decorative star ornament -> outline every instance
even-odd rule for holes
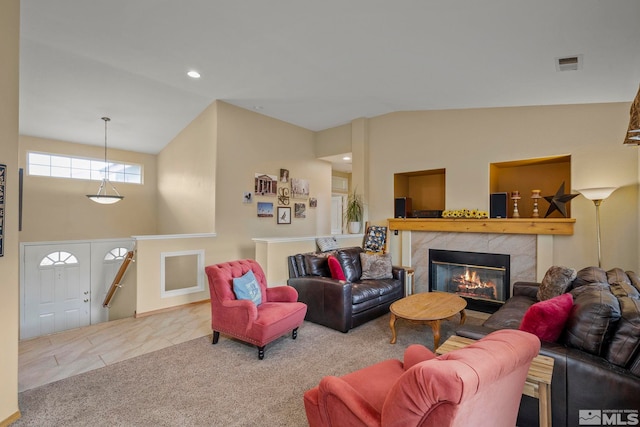
[[[567,217],[566,204],[572,199],[579,194],[564,194],[565,182],[563,182],[557,191],[555,195],[551,196],[544,196],[544,199],[548,201],[550,205],[545,215],[545,219],[547,217],[557,209],[564,217]]]

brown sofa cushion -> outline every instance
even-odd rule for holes
[[[629,297],[637,299],[640,299],[640,293],[634,286],[630,284],[630,282],[623,281],[623,282],[614,283],[610,284],[611,291],[615,296],[619,298],[624,297]]]
[[[628,271],[626,272],[633,286],[639,291],[640,291],[640,276],[634,272],[632,271]]]
[[[626,284],[631,285],[631,282],[627,274],[620,268],[614,268],[606,272],[607,280],[608,284],[618,283],[622,283]]]
[[[640,300],[625,296],[623,297],[618,297],[621,311],[621,317],[618,323],[616,331],[609,346],[606,356],[606,359],[610,362],[620,366],[625,367],[630,364],[634,357],[640,350]]]
[[[593,267],[587,267],[582,269],[577,272],[576,279],[572,282],[572,287],[575,288],[588,284],[595,283],[608,283],[607,279],[607,275],[605,271],[601,268],[591,266]]]
[[[320,255],[315,255],[309,254],[305,256],[305,269],[306,275],[318,276],[327,277],[331,277],[331,274],[328,263],[328,256]]]
[[[362,273],[362,269],[360,259],[360,254],[364,250],[359,247],[354,247],[352,248],[347,248],[338,250],[335,255],[340,263],[347,281],[352,282],[360,280]]]
[[[571,291],[574,298],[574,305],[566,326],[566,332],[565,341],[567,345],[598,356],[602,356],[610,334],[614,333],[612,325],[620,319],[620,306],[616,297],[610,291],[608,284],[595,284],[583,285]]]

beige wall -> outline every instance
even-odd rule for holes
[[[325,235],[330,233],[331,179],[331,167],[329,163],[316,159],[314,148],[314,132],[218,101],[217,113],[218,117],[216,183],[216,231],[218,244],[228,248],[228,259],[251,258],[255,257],[255,245],[251,238]],[[291,177],[308,179],[310,186],[310,196],[318,199],[317,208],[309,208],[307,200],[289,200],[292,210],[296,201],[307,204],[306,219],[292,218],[292,224],[278,225],[275,218],[257,218],[257,201],[272,202],[277,207],[277,197],[256,196],[251,204],[242,204],[243,192],[254,191],[254,173],[264,173],[278,175],[281,168],[288,169]]]
[[[206,109],[158,155],[159,206],[158,211],[161,234],[175,234],[177,238],[140,238],[137,242],[137,311],[139,315],[208,298],[208,288],[203,292],[167,298],[160,298],[160,253],[165,252],[200,249],[205,250],[205,265],[244,258],[256,258],[255,244],[252,239],[263,237],[311,236],[330,233],[331,168],[329,163],[315,159],[313,132],[246,110],[218,101]],[[304,178],[310,181],[310,196],[318,198],[318,208],[308,208],[308,201],[298,200],[307,204],[306,219],[292,218],[292,224],[278,225],[275,218],[257,218],[257,201],[268,201],[277,206],[277,198],[258,196],[249,204],[243,203],[243,192],[254,192],[254,173],[264,173],[278,175],[281,168],[289,169],[291,177]],[[215,224],[215,236],[187,237],[182,235],[212,232]],[[282,258],[282,265],[286,267],[286,258]],[[290,199],[291,209],[296,200]]]
[[[136,315],[142,315],[168,308],[205,300],[209,298],[208,284],[206,282],[204,291],[181,295],[162,298],[161,293],[161,253],[201,250],[205,251],[205,265],[221,261],[216,251],[215,239],[210,237],[197,238],[140,239],[136,243],[137,250],[136,257],[137,264],[136,273],[137,277],[136,298]]]
[[[317,158],[342,154],[347,153],[351,153],[352,148],[351,145],[352,133],[351,123],[329,129],[315,133],[315,152]]]
[[[172,140],[161,152],[158,156],[158,212],[159,234],[211,233],[215,230],[216,218],[216,155],[217,139],[216,135],[217,125],[216,102],[207,108]]]
[[[638,243],[631,236],[638,236],[638,159],[637,148],[622,145],[629,118],[629,103],[602,104],[409,112],[392,113],[368,120],[368,149],[370,174],[367,198],[370,220],[379,221],[393,216],[393,173],[442,168],[446,169],[446,209],[473,208],[488,210],[489,163],[568,154],[572,156],[572,190],[590,187],[621,186],[601,207],[603,268],[619,267],[639,271]],[[554,236],[554,263],[578,268],[597,264],[595,225],[595,209],[592,202],[578,196],[572,202],[572,215],[576,220],[574,236]],[[545,213],[548,205],[544,200],[540,208]]]
[[[0,258],[0,274],[2,286],[2,296],[0,300],[0,344],[0,426],[4,424],[19,417],[18,398],[18,386],[19,270],[18,219],[18,120],[19,115],[18,98],[19,79],[18,75],[19,63],[19,18],[20,5],[18,0],[7,0],[0,3],[0,112],[0,163],[7,165],[4,231],[4,256]]]
[[[156,234],[156,156],[152,155],[112,149],[108,149],[108,159],[115,161],[142,164],[144,172],[144,185],[120,183],[113,183],[124,198],[121,202],[111,205],[99,205],[86,198],[85,194],[96,194],[100,182],[93,181],[31,176],[27,174],[26,158],[29,151],[63,154],[81,157],[104,158],[103,147],[25,136],[20,136],[20,167],[24,169],[23,212],[23,226],[20,236],[21,242],[72,240],[85,239],[118,238],[144,234]]]

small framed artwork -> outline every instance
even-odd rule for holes
[[[255,185],[255,189],[254,193],[258,196],[276,196],[277,192],[277,187],[278,179],[275,175],[271,175],[262,173],[255,173],[254,176]]]
[[[309,181],[305,179],[291,178],[291,197],[295,199],[296,198],[298,199],[305,198],[305,199],[309,197]]]
[[[294,214],[295,218],[306,218],[306,205],[303,203],[295,203],[294,206]]]
[[[257,205],[257,216],[260,217],[273,217],[273,203],[267,202],[258,202]]]
[[[278,190],[278,204],[281,205],[289,205],[289,194],[290,196],[289,189],[286,187],[280,187]]]
[[[244,192],[243,195],[243,203],[248,204],[248,203],[252,203],[253,199],[253,195],[252,192]]]
[[[285,169],[280,169],[280,182],[283,183],[287,183],[289,180],[289,170]]]
[[[291,224],[291,208],[289,207],[278,207],[277,210],[277,224]]]
[[[317,198],[310,198],[309,201],[309,207],[312,208],[316,208],[317,206]]]

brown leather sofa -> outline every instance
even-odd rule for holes
[[[616,268],[608,271],[595,267],[589,267],[579,271],[567,290],[574,298],[572,310],[560,338],[555,342],[542,342],[540,354],[552,357],[555,361],[551,389],[553,427],[572,427],[580,425],[580,411],[590,410],[599,412],[603,425],[635,425],[640,409],[640,278],[636,273]],[[480,326],[464,325],[458,328],[456,333],[462,336],[477,339],[497,329],[517,329],[527,309],[537,301],[538,283],[519,282],[514,284],[512,297]],[[518,427],[538,426],[538,401],[523,395],[518,420]],[[627,421],[627,417],[631,417],[628,424],[619,424]]]
[[[344,332],[389,312],[389,306],[395,301],[405,296],[405,270],[401,267],[392,267],[392,278],[360,280],[362,270],[360,255],[363,251],[362,247],[340,248],[334,251],[299,254],[288,257],[289,278],[287,283],[298,291],[298,301],[307,304],[306,320]],[[327,260],[329,255],[334,255],[338,260],[345,275],[346,281],[332,279]]]

